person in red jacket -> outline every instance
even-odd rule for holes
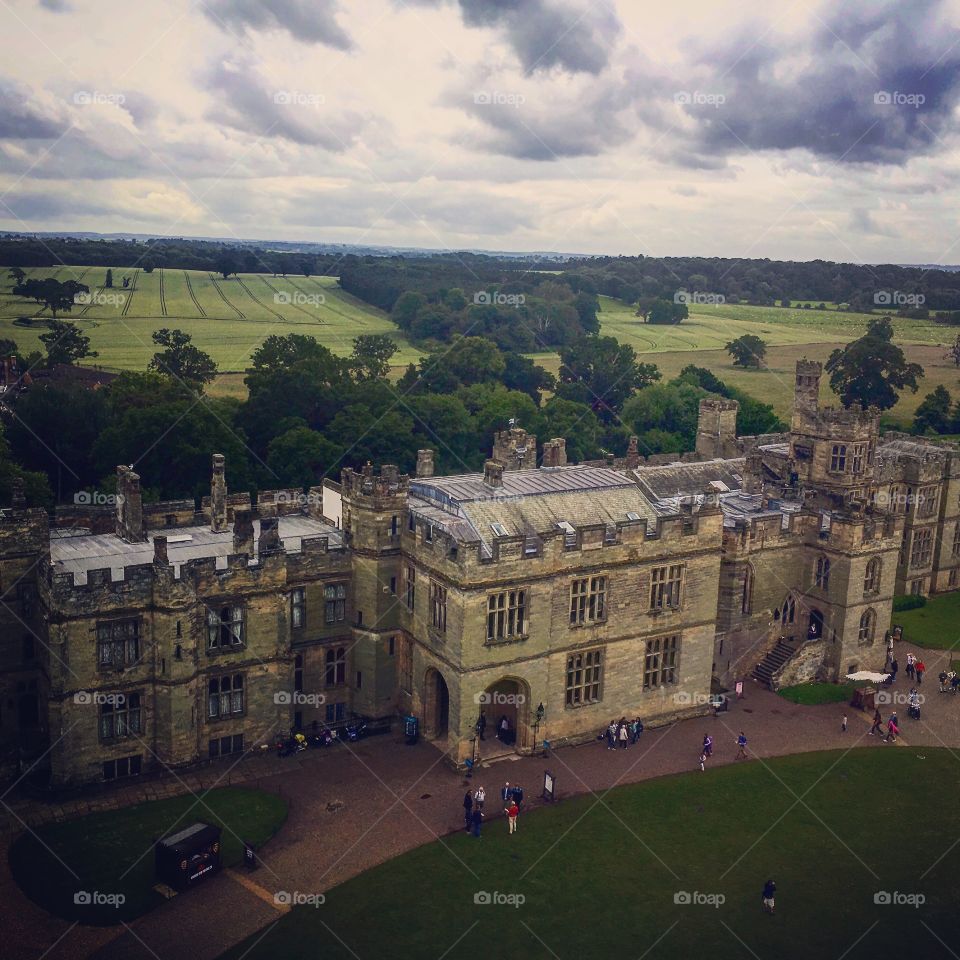
[[[508,830],[509,834],[514,834],[517,829],[517,821],[519,813],[519,808],[515,800],[511,800],[508,807],[505,808],[505,812],[508,820]]]
[[[923,675],[925,671],[925,664],[921,658],[917,658],[914,667],[916,679],[916,682],[919,686],[922,682]]]

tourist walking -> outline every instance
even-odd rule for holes
[[[471,828],[473,805],[473,798],[471,793],[468,789],[463,798],[464,818],[465,830],[469,833]]]
[[[620,745],[623,749],[626,749],[628,745],[628,741],[629,737],[626,722],[621,722],[618,734]]]
[[[899,668],[898,660],[895,657],[891,662],[890,670],[891,676],[891,682],[896,682],[897,673]]]
[[[705,769],[705,763],[707,759],[707,756],[705,752],[701,752],[699,756],[699,765],[702,773]]]
[[[522,786],[518,784],[515,784],[511,791],[511,798],[518,808],[522,807],[522,805],[524,798],[524,792]]]
[[[918,685],[922,683],[923,676],[926,668],[925,664],[922,658],[917,658],[914,665],[915,678]]]
[[[505,812],[508,822],[508,833],[512,835],[517,831],[517,820],[519,813],[519,808],[515,802],[511,800],[509,806],[505,808]]]
[[[894,713],[889,719],[887,725],[887,734],[883,742],[896,742],[897,735],[899,734],[899,727],[898,729],[896,714]]]
[[[908,677],[912,680],[915,678],[915,658],[913,654],[908,653],[906,659],[906,664],[905,671]]]
[[[477,810],[482,810],[485,802],[485,790],[483,786],[479,786],[474,795],[475,806]]]
[[[747,757],[746,753],[747,739],[742,730],[737,739],[738,752],[737,753],[735,759],[746,759]]]
[[[879,709],[876,709],[874,714],[872,726],[869,735],[875,735],[882,736],[882,717]]]
[[[841,722],[841,732],[844,733],[847,731],[847,721],[848,719],[846,714],[843,714]]]
[[[509,782],[506,782],[501,792],[501,797],[502,801],[506,804],[511,798],[511,790]]]
[[[762,909],[766,912],[773,914],[775,906],[776,883],[773,879],[769,879],[764,885],[762,893]]]
[[[943,693],[947,691],[948,674],[946,670],[942,670],[938,676],[939,684],[939,692]]]
[[[607,746],[608,750],[612,750],[616,749],[616,742],[617,728],[616,721],[612,720],[607,729]]]
[[[483,818],[482,810],[478,807],[476,807],[472,814],[473,835],[477,838],[481,838],[481,829]]]
[[[712,756],[713,744],[713,738],[708,734],[704,736],[703,745],[703,752],[708,759]]]

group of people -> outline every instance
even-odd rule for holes
[[[939,693],[949,692],[956,695],[960,686],[960,673],[953,670],[948,671],[942,670],[938,677],[939,683]]]
[[[515,730],[511,727],[509,719],[506,715],[501,715],[496,722],[496,736],[502,743],[509,744],[515,742],[516,736]],[[485,740],[484,736],[487,725],[487,720],[484,712],[481,712],[476,724],[476,732],[479,740]]]
[[[618,720],[614,719],[598,737],[601,741],[606,738],[608,749],[615,750],[619,746],[624,749],[629,745],[633,745],[637,743],[644,730],[642,720],[638,716],[629,722],[624,716]]]
[[[463,800],[465,831],[472,834],[477,838],[481,838],[481,829],[484,818],[484,808],[486,800],[485,788],[481,785],[473,792],[466,790]],[[517,824],[520,811],[524,798],[524,791],[520,784],[512,785],[507,781],[501,791],[501,800],[504,805],[503,809],[507,820],[509,834],[517,833]]]
[[[714,744],[713,738],[709,733],[704,736],[698,759],[700,771],[705,771],[707,761],[712,757]],[[737,751],[735,759],[747,759],[747,748],[748,740],[743,731],[741,731],[736,739]]]
[[[899,723],[896,711],[892,712],[886,723],[886,736],[883,732],[884,726],[880,710],[876,709],[874,715],[871,728],[867,735],[876,735],[881,737],[884,742],[895,742],[900,732]]]

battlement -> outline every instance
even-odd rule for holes
[[[23,509],[0,509],[0,558],[4,557],[47,552],[49,543],[49,519],[45,510],[39,508]]]
[[[342,471],[341,484],[341,493],[347,497],[364,497],[387,498],[405,495],[409,488],[410,477],[400,473],[395,465],[385,464],[381,466],[379,474],[375,474],[372,466],[369,462],[360,472],[356,471],[351,468],[346,468]]]

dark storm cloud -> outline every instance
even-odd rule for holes
[[[198,7],[213,21],[223,28],[240,33],[247,31],[286,31],[296,40],[306,43],[319,43],[341,50],[353,49],[353,43],[347,32],[335,21],[340,9],[339,0],[201,0]]]
[[[464,23],[467,27],[496,29],[501,32],[518,57],[526,73],[558,66],[572,72],[599,74],[608,63],[611,50],[621,32],[621,23],[610,5],[583,2],[573,3],[560,0],[456,0]],[[422,6],[442,6],[449,0],[414,0]]]
[[[936,147],[938,139],[956,128],[952,115],[960,97],[960,31],[945,21],[941,0],[919,0],[913,4],[873,3],[848,4],[824,15],[807,35],[787,39],[757,38],[757,31],[743,31],[737,38],[700,54],[692,63],[688,80],[675,96],[686,116],[681,140],[688,140],[690,165],[701,165],[704,157],[714,158],[749,151],[806,149],[818,156],[848,163],[899,164]]]
[[[39,106],[31,102],[28,91],[8,81],[0,79],[0,139],[52,139],[60,136],[68,126],[70,122],[52,117]]]
[[[323,92],[271,87],[252,65],[242,62],[219,62],[208,69],[200,79],[217,102],[207,113],[207,119],[265,139],[282,138],[304,146],[317,146],[334,151],[342,151],[348,148],[367,121],[353,111],[337,111],[335,104],[328,104]]]

